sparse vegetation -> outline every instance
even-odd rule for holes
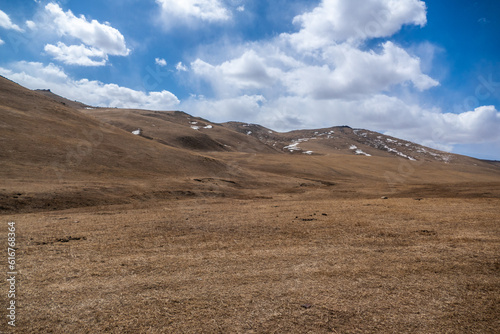
[[[0,120],[3,125],[0,144],[0,221],[15,221],[17,234],[18,302],[16,332],[23,333],[496,333],[500,327],[500,169],[495,164],[457,155],[446,162],[421,152],[417,162],[361,142],[378,138],[372,131],[361,137],[348,127],[325,131],[325,140],[300,141],[301,148],[317,152],[312,155],[284,152],[279,146],[315,133],[280,134],[252,124],[252,137],[242,124],[215,124],[178,112],[129,112],[109,109],[85,110],[86,114],[2,79],[0,83]],[[354,142],[371,156],[357,156],[349,148]],[[0,332],[11,331],[4,318],[0,323]],[[6,228],[0,235],[0,245],[7,245]],[[130,133],[139,127],[147,138]],[[0,285],[0,291],[8,292],[5,279]],[[3,305],[7,305],[6,293],[0,293]],[[339,137],[326,138],[337,130]],[[189,122],[198,122],[196,131]]]

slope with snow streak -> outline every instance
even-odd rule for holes
[[[289,154],[301,153],[314,154],[344,153],[365,156],[392,156],[407,159],[411,161],[426,160],[449,163],[457,159],[461,160],[460,156],[426,147],[407,141],[384,135],[380,133],[362,129],[353,129],[347,126],[334,127],[321,129],[303,130],[299,130],[283,133],[275,132],[259,125],[234,122],[222,124],[230,127],[236,131],[253,136],[265,144]],[[353,145],[357,148],[352,149]]]

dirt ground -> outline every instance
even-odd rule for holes
[[[282,194],[271,199],[195,198],[156,200],[125,204],[1,216],[0,244],[6,245],[7,223],[14,220],[17,229],[18,303],[15,329],[8,327],[5,318],[0,324],[0,332],[33,333],[497,333],[500,326],[500,198],[390,198],[314,199],[295,194]],[[4,298],[8,288],[5,279],[0,286]]]

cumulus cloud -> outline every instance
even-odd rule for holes
[[[166,60],[161,58],[155,58],[155,64],[162,67],[166,66],[167,64]]]
[[[326,59],[321,66],[315,65],[304,66],[289,72],[285,75],[286,85],[291,92],[300,95],[310,95],[316,98],[343,98],[387,91],[393,86],[410,82],[420,91],[428,89],[439,84],[438,82],[421,72],[420,65],[420,59],[410,56],[406,51],[389,41],[383,44],[380,53],[373,51],[363,51],[348,44],[341,44],[328,48],[323,55]]]
[[[108,55],[121,56],[127,56],[130,52],[126,45],[124,36],[116,29],[110,26],[109,23],[101,23],[95,20],[88,21],[84,15],[77,17],[69,10],[65,12],[58,4],[50,3],[45,6],[44,11],[45,20],[39,24],[31,21],[26,22],[29,28],[39,27],[48,31],[53,31],[59,35],[72,41],[80,41],[79,45],[68,45],[62,42],[58,42],[57,45],[47,44],[45,50],[48,54],[52,55],[55,59],[71,65],[95,66],[101,66],[107,63]]]
[[[59,34],[63,36],[67,35],[80,40],[86,44],[100,49],[110,55],[115,55],[126,56],[131,51],[127,49],[124,37],[118,30],[112,27],[107,23],[102,24],[95,20],[89,22],[83,15],[76,17],[69,9],[66,13],[56,3],[50,3],[44,8],[55,24],[55,28]]]
[[[1,27],[8,30],[13,30],[21,32],[23,32],[23,29],[22,29],[17,25],[13,23],[8,15],[4,12],[0,10],[0,27]]]
[[[108,58],[105,52],[99,49],[86,47],[85,45],[74,45],[68,46],[59,41],[57,45],[47,44],[44,49],[48,54],[52,55],[55,59],[63,62],[70,65],[91,66],[104,66]],[[97,58],[97,60],[93,60],[93,58]]]
[[[311,11],[295,17],[293,22],[301,28],[299,32],[284,36],[289,38],[293,45],[301,49],[315,49],[341,42],[349,41],[353,42],[373,38],[388,37],[400,30],[404,24],[413,24],[422,26],[426,25],[426,6],[424,2],[419,0],[400,0],[396,1],[390,0],[352,0],[348,1],[342,0],[324,0],[316,8]]]
[[[168,91],[151,92],[147,93],[120,86],[115,84],[106,84],[99,81],[85,79],[77,80],[72,79],[65,73],[63,69],[53,64],[45,66],[41,63],[35,62],[27,62],[24,61],[11,64],[10,69],[0,68],[0,74],[22,85],[31,89],[49,88],[55,93],[70,99],[81,101],[90,105],[108,107],[133,108],[137,108],[157,110],[168,110],[178,105],[180,100],[172,93]]]
[[[238,57],[214,64],[198,59],[191,63],[193,73],[211,84],[215,92],[225,98],[232,94],[253,94],[260,93],[269,98],[270,93],[275,96],[284,95],[308,96],[317,99],[352,99],[383,92],[388,92],[397,86],[410,84],[418,91],[423,91],[439,85],[439,82],[422,72],[420,58],[409,54],[406,50],[388,40],[371,49],[362,48],[358,41],[378,37],[388,37],[395,33],[405,24],[425,25],[426,21],[426,6],[421,0],[403,0],[399,1],[385,0],[356,1],[340,0],[324,0],[310,12],[295,17],[294,22],[303,26],[299,32],[290,34],[282,34],[270,41],[253,43],[246,47],[236,47],[244,50]],[[362,34],[365,24],[376,19],[378,26],[376,30],[367,30]]]
[[[175,23],[182,23],[190,25],[199,21],[212,23],[226,21],[231,18],[231,12],[218,0],[156,0],[156,3],[160,6],[163,22],[166,27],[173,27]]]
[[[6,43],[1,39],[0,40],[0,46],[4,44]]]
[[[240,57],[226,61],[218,65],[213,65],[198,59],[191,64],[194,73],[212,84],[216,91],[226,95],[249,90],[260,90],[264,89],[281,90],[280,93],[311,97],[319,99],[346,98],[354,98],[368,94],[373,94],[388,90],[397,85],[412,83],[415,88],[420,91],[432,88],[440,83],[421,72],[420,65],[420,59],[410,55],[403,49],[388,41],[381,46],[382,50],[378,53],[374,51],[364,51],[345,43],[327,48],[315,62],[308,63],[286,55],[283,50],[277,49],[272,45],[262,45],[257,49],[246,50]]]
[[[238,91],[248,89],[261,89],[270,86],[276,79],[279,74],[280,70],[268,66],[264,58],[260,56],[253,50],[249,50],[240,57],[215,66],[198,59],[191,64],[194,73],[202,77],[211,82],[220,94],[234,93],[236,89]]]

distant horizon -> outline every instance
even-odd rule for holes
[[[61,3],[49,0],[23,0],[0,3],[0,74],[30,89],[48,89],[60,96],[89,105],[156,110],[179,109],[219,123],[231,120],[259,124],[280,131],[321,127],[327,124],[348,124],[354,128],[364,128],[448,152],[496,161],[500,160],[500,45],[496,42],[500,24],[500,3],[488,0],[480,2],[441,0],[436,1],[400,0],[396,5],[390,0],[375,0],[368,3],[358,0],[279,0],[274,2],[234,0],[157,0],[145,3],[111,0],[104,3],[94,0],[83,2],[68,0]]]

